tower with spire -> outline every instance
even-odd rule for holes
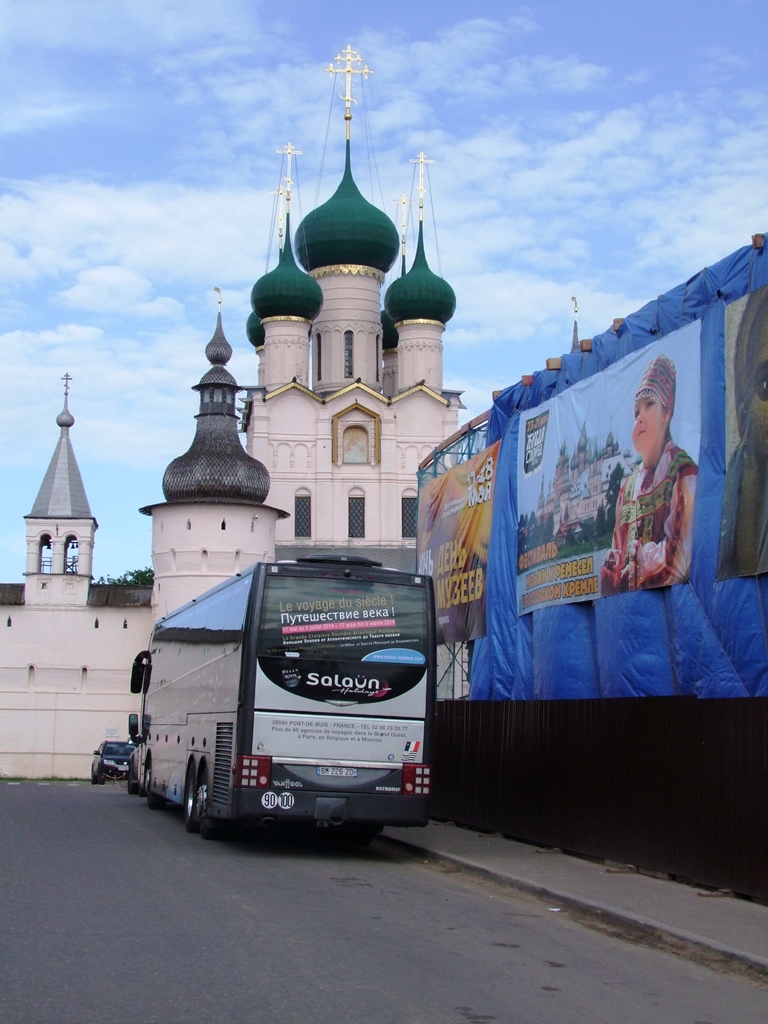
[[[68,406],[70,375],[64,375],[64,407],[55,420],[61,434],[30,513],[25,517],[27,550],[26,567],[26,604],[86,604],[91,580],[94,539],[98,524],[92,514],[69,434],[75,420]]]
[[[414,568],[417,467],[438,443],[457,429],[460,393],[443,390],[442,333],[456,306],[453,291],[427,264],[423,232],[424,154],[419,154],[420,229],[413,266],[388,289],[386,310],[382,309],[382,286],[400,251],[400,238],[392,219],[363,196],[353,176],[352,115],[354,81],[363,83],[373,72],[349,45],[325,69],[333,78],[342,75],[345,131],[344,167],[339,185],[329,199],[307,214],[291,237],[292,160],[300,153],[291,143],[278,152],[286,156],[288,173],[277,197],[285,201],[285,227],[277,267],[257,280],[251,292],[252,311],[245,330],[259,358],[258,385],[247,390],[243,420],[249,453],[269,467],[275,503],[290,510],[291,518],[276,524],[276,554],[282,558],[296,557],[313,550],[351,549],[407,569]]]
[[[154,572],[153,606],[156,616],[162,616],[257,561],[274,561],[275,522],[287,514],[265,503],[270,487],[270,475],[263,463],[247,454],[239,439],[235,400],[239,389],[235,379],[225,366],[233,353],[222,327],[220,290],[219,307],[215,331],[204,352],[211,366],[193,389],[200,395],[194,440],[187,452],[173,460],[165,470],[162,486],[165,502],[144,507],[139,511],[153,518],[152,553]]]

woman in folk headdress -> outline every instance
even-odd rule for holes
[[[676,389],[676,375],[674,363],[664,355],[655,358],[648,364],[635,397],[634,410],[633,444],[643,465],[623,482],[618,498],[612,548],[606,556],[601,571],[601,592],[603,596],[631,590],[653,588],[686,581],[689,574],[697,469],[695,461],[671,439],[670,424],[674,412]]]

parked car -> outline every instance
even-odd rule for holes
[[[120,779],[127,777],[131,752],[135,749],[133,742],[103,741],[94,753],[91,769],[91,784],[96,785],[103,785],[106,778]]]

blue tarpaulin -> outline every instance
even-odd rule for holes
[[[593,338],[592,351],[564,355],[560,371],[538,371],[531,385],[516,384],[499,393],[489,416],[487,444],[502,439],[496,477],[486,585],[486,636],[474,642],[470,699],[558,699],[636,696],[693,695],[700,697],[768,696],[768,575],[715,581],[726,463],[724,345],[725,309],[728,304],[768,283],[768,254],[765,247],[744,247],[629,315],[621,325]],[[638,591],[578,604],[546,607],[518,616],[516,586],[518,538],[517,451],[520,415],[627,355],[695,320],[701,320],[702,430],[690,581],[654,590]]]

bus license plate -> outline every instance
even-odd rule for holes
[[[352,777],[356,777],[358,773],[357,768],[346,767],[324,766],[317,766],[316,771],[319,776]]]

